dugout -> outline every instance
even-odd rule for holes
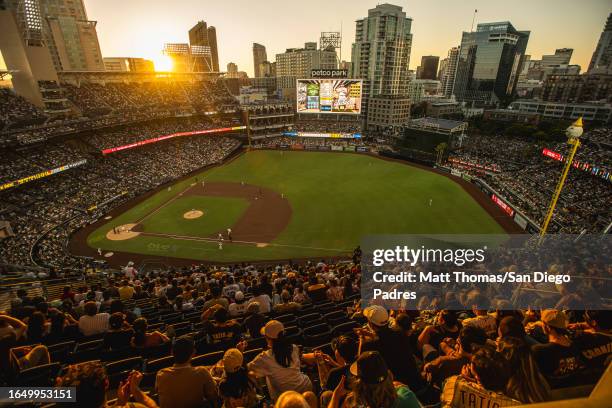
[[[402,137],[398,143],[398,147],[403,150],[418,152],[420,155],[424,155],[432,158],[436,156],[436,147],[442,143],[446,143],[447,147],[447,152],[459,146],[463,137],[464,137],[468,126],[467,122],[435,118],[425,117],[412,120],[404,127]]]

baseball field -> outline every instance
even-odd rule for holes
[[[87,230],[84,254],[98,256],[98,248],[110,261],[115,257],[157,257],[220,262],[229,262],[340,256],[350,254],[363,235],[372,234],[424,233],[431,234],[462,234],[505,233],[495,210],[475,200],[475,194],[447,176],[409,165],[362,154],[262,150],[244,153],[228,163],[211,168],[164,188],[135,204],[122,207]],[[74,236],[71,245],[72,250],[79,237]]]

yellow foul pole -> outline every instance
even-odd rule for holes
[[[552,220],[557,203],[572,165],[574,157],[581,143],[579,139],[583,132],[583,127],[582,118],[578,118],[566,131],[568,138],[567,142],[570,147],[570,152],[565,162],[561,176],[554,191],[553,196],[549,204],[545,218],[540,231],[540,242],[542,241],[547,232],[551,220]]]

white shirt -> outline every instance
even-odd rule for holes
[[[236,303],[233,303],[229,305],[229,315],[233,317],[237,316],[241,316],[245,314],[248,304],[244,302],[240,304]]]
[[[292,359],[289,367],[284,367],[277,363],[273,355],[271,350],[262,351],[253,361],[248,364],[248,369],[254,372],[257,377],[265,377],[271,399],[276,400],[283,392],[291,390],[301,393],[312,390],[312,385],[310,379],[300,371],[300,361],[299,350],[297,346],[293,344]]]
[[[84,336],[89,336],[97,334],[106,332],[108,329],[108,322],[110,315],[107,313],[99,313],[93,316],[85,315],[80,317],[78,324],[79,329]]]
[[[248,302],[250,303],[254,302],[258,302],[260,306],[260,313],[265,314],[265,313],[269,313],[271,310],[271,301],[270,297],[266,294],[263,294],[256,297],[250,298],[252,299]]]

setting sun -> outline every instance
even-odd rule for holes
[[[168,56],[163,54],[161,54],[158,56],[153,58],[155,72],[168,72],[173,70],[173,63],[172,59]]]

